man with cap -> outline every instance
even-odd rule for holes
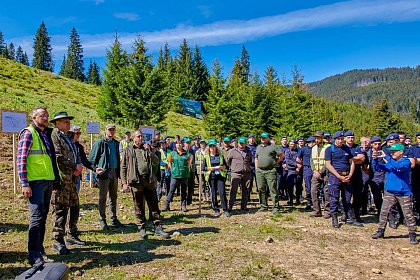
[[[247,148],[246,143],[246,137],[240,137],[238,141],[238,146],[230,150],[228,155],[226,159],[229,166],[231,166],[231,186],[229,194],[229,198],[228,211],[231,212],[236,199],[237,190],[240,185],[242,189],[241,196],[241,210],[246,212],[248,211],[247,206],[251,181],[251,170],[252,156],[251,151]]]
[[[165,140],[161,140],[160,143],[160,147],[159,151],[160,155],[160,181],[158,182],[157,189],[157,195],[158,201],[160,201],[162,196],[162,191],[165,190],[165,195],[168,195],[170,186],[170,172],[167,159],[168,155],[170,151],[167,146],[167,144]]]
[[[410,149],[412,145],[410,144],[412,143],[411,138],[410,136],[406,136],[405,142],[403,144],[407,147],[405,148]]]
[[[329,132],[324,132],[323,135],[323,140],[324,144],[331,144],[331,133]]]
[[[261,134],[261,144],[257,147],[255,159],[255,166],[259,197],[260,203],[260,207],[259,211],[268,211],[267,195],[266,190],[268,185],[270,193],[271,199],[273,203],[273,213],[278,213],[280,209],[278,193],[276,186],[276,163],[280,162],[284,157],[284,155],[280,148],[276,145],[272,145],[270,142],[269,135],[266,131]]]
[[[320,130],[314,134],[315,141],[315,145],[311,148],[311,156],[310,163],[313,174],[311,182],[311,196],[313,208],[314,212],[309,215],[311,217],[322,217],[321,208],[319,198],[319,191],[323,192],[325,201],[324,206],[324,218],[328,219],[331,217],[330,210],[330,196],[328,190],[328,171],[326,167],[325,156],[325,150],[332,145],[323,141],[324,134]]]
[[[196,151],[200,149],[199,140],[200,142],[201,137],[199,136],[195,136],[193,139],[193,143],[191,147],[191,148],[194,152],[195,154],[196,152]]]
[[[256,186],[257,188],[257,184],[255,172],[255,155],[257,147],[258,146],[255,141],[255,136],[252,134],[251,133],[248,137],[248,142],[247,147],[250,151],[252,155],[251,172],[251,184],[250,186],[249,197],[251,193],[253,188],[253,182],[255,181]]]
[[[54,243],[51,249],[61,255],[66,255],[70,253],[65,244],[85,245],[78,237],[78,232],[77,228],[78,216],[70,215],[69,226],[67,233],[67,238],[66,242],[64,241],[69,207],[76,208],[79,204],[79,199],[76,186],[78,177],[83,168],[78,150],[75,145],[73,140],[73,136],[70,131],[70,121],[75,117],[67,115],[67,112],[57,112],[51,122],[55,124],[52,134],[52,140],[54,145],[57,162],[62,177],[63,183],[61,189],[53,191],[51,199],[52,209],[53,237]]]
[[[297,165],[297,160],[296,162],[298,151],[298,141],[294,139],[289,141],[289,148],[285,152],[284,164],[285,164],[288,171],[287,180],[286,178],[287,184],[287,188],[288,192],[289,200],[287,204],[291,206],[293,205],[294,193],[294,186],[296,186],[296,204],[300,206],[300,198],[302,190],[297,181],[297,177],[300,172],[300,170]]]
[[[419,243],[416,238],[416,221],[413,212],[412,204],[413,200],[413,195],[410,184],[411,163],[409,159],[404,156],[405,146],[400,143],[394,143],[388,150],[391,155],[386,155],[382,150],[380,154],[373,154],[373,168],[376,170],[385,172],[385,191],[379,221],[378,230],[372,237],[373,239],[384,238],[384,234],[387,222],[392,206],[398,202],[402,208],[403,214],[406,219],[409,235],[410,244],[415,245]],[[379,163],[378,158],[383,158],[385,163]]]
[[[194,193],[194,188],[195,184],[194,180],[196,171],[195,160],[195,152],[191,147],[191,141],[189,137],[184,137],[184,150],[188,151],[190,155],[191,159],[190,160],[191,163],[195,163],[190,165],[190,172],[188,180],[187,197],[187,205],[191,205]]]
[[[130,143],[133,143],[133,140],[131,138],[131,132],[128,130],[126,130],[124,135],[124,139],[120,141],[119,148],[120,156],[123,152],[127,147]]]
[[[230,150],[232,149],[231,142],[231,138],[228,136],[227,136],[223,138],[223,147],[221,148],[221,152],[224,158],[226,159],[228,155]],[[227,163],[226,178],[230,183],[231,176],[230,167]]]
[[[342,202],[346,219],[345,223],[357,226],[363,226],[354,220],[351,214],[351,202],[352,192],[351,179],[354,172],[355,166],[352,153],[349,147],[343,144],[344,138],[344,134],[340,131],[336,131],[333,136],[334,144],[327,148],[325,152],[326,167],[330,171],[328,184],[330,197],[330,207],[332,219],[332,226],[335,228],[339,228],[338,217],[339,195],[342,191]]]
[[[412,145],[408,153],[408,157],[410,160],[412,169],[411,176],[411,184],[413,193],[414,205],[415,210],[417,214],[417,218],[420,222],[420,132],[417,132],[416,135],[417,144]]]
[[[99,190],[99,200],[98,207],[100,219],[100,227],[104,230],[108,229],[108,226],[106,218],[106,208],[107,198],[109,195],[110,205],[109,209],[111,216],[110,226],[121,227],[122,225],[117,216],[118,181],[120,177],[120,172],[119,143],[115,138],[116,130],[116,126],[113,124],[106,124],[104,136],[99,138],[98,140],[94,142],[90,156],[90,160],[94,166],[95,166],[98,180]]]
[[[382,142],[380,137],[375,136],[370,139],[371,144],[371,148],[367,149],[366,153],[366,157],[368,162],[368,179],[367,184],[370,188],[373,198],[378,217],[379,216],[383,200],[382,197],[382,191],[384,187],[385,173],[382,171],[375,170],[373,167],[373,156],[376,155],[381,154],[381,146]],[[378,162],[383,163],[383,159],[378,157]]]
[[[354,172],[350,183],[352,187],[353,193],[353,210],[355,218],[358,223],[362,223],[363,221],[360,216],[360,211],[362,206],[363,196],[363,188],[362,165],[364,164],[366,156],[365,153],[360,146],[354,143],[355,136],[352,131],[348,131],[344,133],[346,145],[350,150],[352,154],[353,158],[352,159],[355,165]]]
[[[46,257],[45,250],[43,245],[45,236],[46,222],[49,210],[51,195],[53,189],[59,189],[62,185],[56,158],[55,151],[51,137],[52,130],[49,126],[48,119],[49,115],[46,107],[42,106],[34,109],[31,113],[32,121],[30,125],[21,131],[19,138],[17,158],[17,169],[20,183],[22,187],[22,193],[25,198],[28,198],[28,203],[30,215],[28,237],[28,257],[30,265],[38,265],[47,261],[51,261]]]
[[[210,189],[208,183],[206,182],[204,173],[200,167],[203,163],[206,152],[207,143],[204,139],[200,139],[199,143],[200,147],[200,149],[196,151],[195,156],[195,164],[198,176],[201,176],[201,186],[199,186],[200,190],[201,190],[203,195],[204,195],[204,201],[210,201]],[[199,178],[197,182],[200,182]]]
[[[161,132],[160,131],[156,131],[154,137],[155,140],[157,140],[157,143],[160,143],[161,137]]]
[[[169,238],[169,234],[164,231],[161,224],[156,187],[156,172],[153,172],[153,165],[159,166],[159,158],[149,144],[144,144],[142,134],[140,130],[136,130],[133,134],[133,143],[128,145],[123,153],[121,165],[121,179],[123,186],[124,192],[131,192],[134,204],[135,212],[137,220],[137,225],[140,232],[140,239],[147,239],[146,228],[145,203],[146,201],[149,208],[149,218],[153,223],[155,234],[165,238]],[[152,142],[156,145],[157,140],[153,138]]]
[[[303,137],[300,137],[297,139],[298,143],[298,150],[304,148],[305,146],[305,142]]]
[[[279,194],[281,199],[287,199],[287,175],[288,173],[286,165],[282,159],[276,166],[277,175],[277,186]],[[288,145],[288,141],[287,136],[282,136],[281,139],[281,144],[279,147],[284,155],[289,146]]]
[[[311,158],[312,148],[315,144],[315,137],[311,136],[307,140],[306,139],[307,145],[298,151],[297,159],[296,160],[298,165],[298,169],[303,170],[303,179],[305,184],[306,200],[306,205],[305,210],[311,210],[312,201],[311,196],[311,182],[313,174],[313,172],[311,168]]]

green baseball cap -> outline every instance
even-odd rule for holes
[[[184,137],[183,142],[188,143],[192,142],[190,141],[192,140],[188,137]]]
[[[216,146],[217,144],[216,140],[214,139],[210,139],[208,143],[209,146]]]
[[[261,134],[262,139],[263,138],[269,138],[270,135],[268,134],[270,133],[264,132]]]
[[[231,138],[227,136],[228,137],[224,137],[223,139],[223,142],[231,142]]]
[[[392,145],[387,149],[390,151],[405,151],[405,146],[400,143],[396,143]]]
[[[240,137],[238,141],[238,143],[246,144],[246,138],[244,137]]]

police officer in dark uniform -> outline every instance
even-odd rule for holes
[[[379,216],[382,204],[383,199],[382,198],[382,193],[384,188],[385,174],[383,171],[378,171],[373,169],[372,165],[373,159],[373,155],[378,154],[381,149],[381,137],[374,137],[370,139],[372,147],[368,149],[366,153],[368,162],[368,174],[369,178],[367,184],[371,190],[378,217]],[[378,161],[383,162],[383,158],[378,158]]]
[[[306,199],[306,206],[305,210],[311,210],[312,201],[311,198],[311,182],[313,174],[311,167],[310,159],[311,159],[312,148],[315,144],[315,138],[312,136],[305,141],[309,144],[298,151],[297,162],[298,166],[302,171],[303,169],[303,179],[305,183]]]
[[[342,131],[336,131],[333,136],[334,144],[327,148],[325,152],[326,167],[329,171],[329,175],[328,188],[330,196],[330,208],[332,219],[332,226],[335,228],[339,228],[338,217],[339,195],[342,191],[342,202],[346,218],[345,222],[348,224],[352,224],[358,226],[362,225],[353,220],[351,213],[351,197],[353,192],[351,184],[351,179],[354,172],[355,166],[350,148],[343,144],[344,138]]]
[[[286,182],[287,180],[287,186],[288,196],[289,200],[287,204],[291,206],[293,205],[294,193],[294,186],[296,186],[296,204],[299,205],[300,203],[301,189],[298,184],[297,177],[300,172],[300,168],[298,168],[296,159],[298,154],[298,141],[293,139],[289,143],[289,147],[285,150],[285,154],[284,163],[288,171],[287,177]]]
[[[254,181],[257,189],[257,183],[255,173],[255,155],[258,144],[255,142],[255,136],[252,134],[251,133],[248,137],[248,142],[247,147],[250,151],[252,155],[251,172],[252,177],[251,178],[251,182],[249,192],[249,199],[250,201],[250,196],[252,192],[253,186]]]
[[[366,157],[365,153],[360,146],[354,143],[354,139],[355,137],[353,131],[347,131],[344,135],[346,143],[345,145],[350,148],[353,157],[353,161],[355,164],[355,169],[353,175],[351,179],[351,183],[353,191],[353,210],[355,218],[358,223],[362,223],[363,221],[360,216],[360,212],[362,204],[363,181],[362,174],[362,166],[364,162]]]

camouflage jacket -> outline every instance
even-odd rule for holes
[[[55,150],[58,166],[61,172],[63,181],[71,181],[72,174],[75,170],[77,165],[81,163],[81,160],[79,152],[73,141],[71,133],[65,134],[54,127],[52,134],[52,138]]]

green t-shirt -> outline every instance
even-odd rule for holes
[[[264,170],[273,169],[276,165],[277,161],[277,157],[283,153],[279,147],[279,146],[268,143],[267,145],[263,145],[261,144],[257,146],[255,157],[258,161],[258,168],[261,169],[266,169]]]

